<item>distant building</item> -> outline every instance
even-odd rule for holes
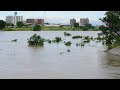
[[[26,22],[28,24],[33,24],[31,25],[38,24],[39,24],[43,26],[44,24],[44,19],[27,19]]]
[[[37,24],[39,24],[43,26],[44,26],[44,19],[37,19]]]
[[[14,16],[6,16],[6,23],[13,23],[14,21]]]
[[[16,22],[23,21],[23,16],[16,16]]]
[[[17,22],[22,21],[23,21],[23,16],[6,16],[6,23],[11,23],[15,25],[16,25]]]
[[[27,19],[26,22],[28,24],[34,24],[35,22],[35,20],[33,19]]]
[[[80,25],[85,26],[83,25],[89,24],[89,19],[87,18],[81,18],[80,21]]]
[[[73,26],[74,26],[75,22],[76,24],[76,19],[72,18],[74,19],[70,19],[70,25]]]

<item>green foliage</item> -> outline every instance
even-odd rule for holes
[[[13,26],[13,24],[11,23],[6,23],[6,26]]]
[[[49,43],[53,42],[49,39],[44,40],[47,41]]]
[[[11,28],[5,28],[5,31],[15,31]]]
[[[120,11],[109,11],[105,13],[105,17],[104,17],[101,19],[100,20],[105,23],[107,28],[101,32],[105,35],[106,44],[111,44],[112,45],[113,44],[114,46],[114,42],[112,42],[118,40],[116,39],[120,37]],[[118,42],[120,42],[119,40]]]
[[[95,27],[91,25],[93,24],[86,24],[85,27],[87,27],[89,29],[94,29]]]
[[[73,36],[72,39],[81,38],[83,37],[78,35],[77,36]]]
[[[4,29],[6,24],[3,20],[0,20],[0,29]]]
[[[77,28],[79,27],[79,23],[74,23],[74,27]]]
[[[64,36],[71,36],[71,34],[69,33],[64,32]]]
[[[42,27],[41,26],[36,24],[33,28],[33,31],[37,31],[41,30]]]
[[[44,45],[44,41],[46,41],[39,35],[35,34],[29,38],[28,41],[29,45],[36,46],[43,46]]]
[[[20,27],[24,26],[24,24],[21,20],[20,22],[17,22],[17,27],[22,28]]]
[[[65,43],[66,46],[70,46],[72,43],[69,41]]]
[[[55,40],[52,41],[58,43],[62,41],[61,37],[55,37]]]
[[[61,28],[63,28],[63,25],[58,26]]]
[[[117,43],[120,42],[120,40],[117,38],[120,38],[120,11],[107,11],[105,14],[105,15],[106,16],[101,19],[100,20],[106,24],[106,28],[103,26],[99,27],[102,29],[102,33],[105,37],[104,36],[105,40],[105,44],[108,45],[108,49],[110,49],[114,47],[115,46],[116,46],[120,45],[120,44]]]

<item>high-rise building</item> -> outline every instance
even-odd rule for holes
[[[84,25],[83,26],[87,24],[89,24],[89,19],[87,18],[81,18],[80,21],[80,25]]]
[[[74,19],[70,19],[70,25],[73,26],[74,26],[75,22],[76,24],[76,19],[72,18]]]
[[[23,21],[23,16],[16,16],[16,22]]]
[[[6,16],[6,23],[13,23],[15,26],[17,22],[22,21],[23,21],[23,16]]]
[[[14,17],[12,16],[6,16],[6,23],[13,23],[14,21]]]

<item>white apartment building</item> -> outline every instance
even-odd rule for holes
[[[6,16],[6,23],[13,23],[15,26],[17,22],[22,21],[23,21],[23,16]]]

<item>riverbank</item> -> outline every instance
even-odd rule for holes
[[[107,52],[109,53],[116,56],[120,56],[120,46],[117,47],[112,49]]]
[[[93,29],[82,30],[84,29],[78,28],[67,26],[60,27],[56,26],[42,26],[41,29],[41,31],[101,31],[97,28]],[[9,28],[7,27],[3,29],[5,30],[3,31],[33,31],[33,27],[24,27],[20,28],[16,27],[18,28],[10,27]]]

